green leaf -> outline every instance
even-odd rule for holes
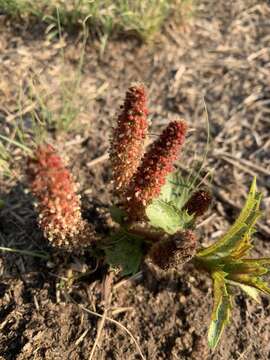
[[[267,283],[259,278],[254,278],[252,281],[253,286],[255,287],[262,292],[267,295],[270,295],[270,288]]]
[[[270,295],[270,288],[267,283],[256,276],[245,274],[229,274],[228,277],[228,279],[233,281],[238,282],[242,284],[250,286],[255,288],[266,294]]]
[[[214,349],[217,345],[219,341],[225,326],[229,321],[231,306],[231,301],[230,296],[228,293],[225,281],[226,273],[221,271],[217,271],[212,274],[213,279],[214,283],[214,304],[212,314],[212,320],[209,328],[208,335],[208,341],[209,347]]]
[[[266,262],[260,262],[258,258],[258,261],[254,261],[245,259],[242,260],[230,260],[230,262],[225,262],[223,269],[226,272],[230,274],[251,274],[254,276],[258,276],[266,274],[269,270],[263,266],[262,265]],[[270,263],[270,258],[269,261]]]
[[[195,258],[195,264],[211,273],[214,280],[214,307],[212,315],[212,321],[210,325],[208,336],[208,342],[210,347],[215,348],[219,340],[225,325],[229,319],[231,306],[229,290],[233,286],[237,286],[257,302],[259,302],[259,291],[270,295],[270,288],[266,282],[260,278],[270,271],[270,258],[252,259],[243,259],[243,256],[252,248],[251,237],[255,230],[255,225],[260,215],[259,209],[261,198],[261,194],[256,191],[256,179],[254,179],[249,192],[245,205],[237,219],[225,235],[221,239],[211,246],[199,252]]]
[[[182,229],[188,226],[192,219],[192,216],[188,215],[186,211],[181,211],[176,208],[173,204],[169,203],[159,200],[154,200],[146,209],[146,214],[149,220],[151,226],[162,229],[169,234],[173,234]]]
[[[238,282],[238,286],[248,295],[254,300],[258,303],[262,302],[260,300],[260,298],[259,291],[255,288],[251,286],[239,283]]]
[[[116,206],[112,206],[111,208],[110,206],[110,213],[113,220],[114,221],[120,224],[123,224],[125,219],[127,216],[127,215],[124,210],[121,209]]]
[[[129,233],[122,229],[120,231],[112,235],[108,242],[104,247],[105,254],[106,258],[106,262],[113,267],[120,267],[122,270],[121,274],[124,276],[126,275],[135,274],[138,270],[142,260],[143,254],[143,238],[139,236]]]
[[[251,264],[249,265],[255,264],[259,266],[263,266],[267,268],[269,271],[270,267],[270,258],[259,258],[257,259],[242,259],[241,261],[244,263]]]
[[[260,303],[260,298],[258,289],[255,288],[251,286],[234,281],[230,280],[226,280],[227,283],[231,285],[239,287],[248,295],[257,302]]]
[[[162,187],[158,200],[164,201],[164,202],[173,204],[177,209],[181,209],[184,205],[188,199],[193,189],[193,187],[192,182],[184,179],[181,175],[176,172],[172,173],[170,173],[167,177],[165,185]]]
[[[260,215],[259,208],[261,198],[261,194],[256,191],[256,179],[255,177],[251,186],[249,194],[247,199],[245,205],[240,214],[235,222],[228,231],[222,238],[212,245],[207,248],[200,251],[197,256],[202,257],[210,256],[217,257],[223,257],[230,256],[236,258],[241,258],[252,247],[251,242],[251,236],[255,230],[254,226],[257,220]]]

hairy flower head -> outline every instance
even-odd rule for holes
[[[189,215],[193,215],[196,217],[202,216],[208,209],[211,203],[212,197],[209,191],[205,190],[198,190],[192,194],[190,198],[184,206],[184,209],[186,209]]]
[[[121,194],[125,190],[137,168],[143,155],[148,126],[147,119],[148,111],[146,105],[146,92],[144,86],[140,84],[134,84],[128,89],[122,110],[119,116],[118,115],[117,125],[113,130],[110,151],[110,157],[112,165],[113,180],[116,193]]]
[[[80,247],[89,244],[93,238],[93,233],[90,229],[90,226],[82,219],[80,207],[80,199],[76,192],[76,187],[70,172],[64,165],[61,159],[52,146],[48,145],[42,145],[37,148],[33,158],[29,158],[27,170],[28,179],[32,193],[37,199],[39,215],[39,223],[44,234],[54,246],[69,248],[75,247]]]
[[[144,156],[140,165],[126,193],[126,201],[125,206],[128,214],[131,219],[140,219],[144,217],[145,209],[150,202],[160,194],[161,188],[165,183],[167,175],[173,171],[173,164],[177,157],[180,149],[184,142],[187,128],[185,121],[173,121],[165,129],[160,136],[150,147],[148,151]]]
[[[173,269],[179,270],[180,267],[194,256],[196,252],[197,240],[194,233],[190,230],[186,230],[184,231],[180,231],[164,240],[162,240],[154,244],[150,250],[149,255],[150,260],[156,265],[164,270]]]

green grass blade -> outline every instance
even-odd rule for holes
[[[0,247],[0,251],[13,253],[17,253],[17,254],[29,256],[36,257],[46,260],[48,260],[50,255],[45,252],[41,251],[33,251],[17,249],[6,247]]]
[[[16,146],[20,148],[30,155],[32,154],[32,151],[26,146],[19,142],[9,138],[5,136],[0,134],[0,139],[7,141],[7,142]]]

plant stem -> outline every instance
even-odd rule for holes
[[[23,255],[29,256],[36,257],[46,260],[48,260],[50,255],[44,252],[34,252],[26,250],[15,249],[6,247],[0,247],[0,251],[6,252],[17,253]]]

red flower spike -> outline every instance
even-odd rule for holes
[[[162,240],[154,244],[150,250],[149,257],[152,262],[163,270],[167,270],[171,269],[180,270],[184,263],[188,262],[195,254],[197,245],[197,240],[194,233],[190,230],[186,230],[184,231],[180,231],[173,235],[169,236],[166,240]]]
[[[110,151],[110,157],[112,165],[113,179],[115,191],[119,194],[123,194],[133,175],[136,171],[141,159],[143,155],[148,126],[147,119],[148,111],[146,105],[146,94],[144,86],[140,84],[135,84],[128,89],[121,114],[118,116],[117,125],[113,132]]]
[[[53,147],[49,145],[44,145],[38,147],[35,153],[35,157],[28,160],[27,174],[31,190],[38,202],[39,218],[39,224],[45,235],[52,243],[55,246],[68,248],[79,247],[89,244],[93,239],[93,232],[90,228],[90,225],[82,219],[80,207],[80,199],[76,192],[76,186],[69,171],[65,167],[61,159],[56,153]]]
[[[160,194],[161,188],[165,183],[167,175],[173,171],[173,163],[177,158],[180,149],[184,142],[187,129],[187,124],[183,121],[175,121],[170,123],[160,136],[150,147],[149,151],[144,156],[141,163],[126,193],[126,201],[125,208],[131,220],[138,220],[144,217],[145,209],[150,202]]]
[[[212,197],[210,193],[208,191],[204,190],[199,190],[192,194],[190,198],[184,206],[184,207],[190,215],[194,214],[195,218],[203,215],[208,209],[211,203]]]

